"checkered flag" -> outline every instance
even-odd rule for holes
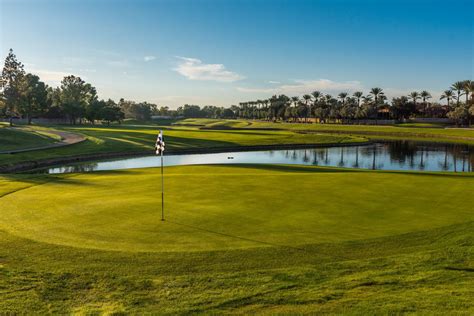
[[[164,152],[165,148],[165,143],[163,139],[163,135],[162,131],[160,131],[157,137],[156,143],[155,146],[155,151],[157,155],[161,155]]]

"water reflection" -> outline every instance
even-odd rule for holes
[[[169,155],[165,157],[165,165],[214,164],[243,163],[266,163],[293,164],[358,168],[368,169],[438,171],[472,172],[474,163],[474,148],[466,145],[443,144],[405,141],[379,142],[371,145],[358,146],[286,150],[274,150],[250,152],[241,152],[206,154],[180,155]],[[159,165],[159,158],[151,156],[145,157],[121,159],[90,163],[84,163],[48,169],[42,172],[57,173],[80,172],[98,170],[107,170],[152,167]]]

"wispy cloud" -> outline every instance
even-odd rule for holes
[[[106,62],[106,64],[112,67],[121,68],[128,67],[130,66],[130,62],[126,60],[110,60]]]
[[[89,58],[73,56],[66,56],[61,58],[61,62],[65,65],[72,66],[79,66],[90,65],[94,63],[95,59],[96,58],[91,57]]]
[[[352,81],[338,82],[326,79],[321,79],[317,80],[295,80],[293,84],[286,84],[267,88],[241,87],[237,87],[237,90],[244,93],[255,94],[264,94],[268,95],[273,94],[277,94],[298,95],[307,94],[317,90],[326,93],[334,94],[341,92],[347,92],[351,93],[357,91],[361,91],[367,94],[369,93],[371,87],[367,87],[358,81]],[[386,87],[382,90],[390,101],[393,97],[408,96],[411,91],[420,91],[424,90],[423,88],[413,89],[405,89]],[[439,101],[442,91],[431,90],[430,92],[432,96],[432,101]],[[273,83],[271,80],[269,83]]]
[[[194,58],[180,57],[176,57],[180,59],[180,63],[178,65],[174,70],[180,74],[191,80],[206,80],[222,82],[233,82],[239,80],[244,79],[244,77],[234,72],[227,70],[223,64],[204,64],[201,60]]]
[[[326,79],[321,79],[317,80],[295,80],[293,84],[286,84],[275,87],[269,88],[259,88],[237,87],[238,91],[249,93],[277,93],[293,95],[298,95],[308,93],[317,90],[325,92],[346,91],[351,92],[362,88],[362,84],[358,81],[354,81],[338,82]]]
[[[79,75],[80,74],[67,72],[50,70],[40,69],[31,69],[28,71],[40,77],[40,79],[50,85],[54,86],[58,86],[63,79],[63,78],[67,76],[72,75],[81,76]],[[87,78],[83,76],[80,77],[84,80],[88,79]]]
[[[152,61],[156,59],[156,56],[148,55],[150,56],[144,56],[143,60],[146,62]]]
[[[279,84],[282,82],[276,81],[268,81],[268,83],[273,84]]]

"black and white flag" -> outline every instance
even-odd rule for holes
[[[163,139],[163,135],[162,131],[160,131],[157,137],[157,138],[155,146],[155,151],[157,155],[161,155],[164,152],[165,148],[165,144]]]

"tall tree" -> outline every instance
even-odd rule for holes
[[[471,87],[473,83],[471,80],[466,80],[464,81],[463,82],[463,90],[466,97],[466,107],[469,103],[469,95],[471,91]]]
[[[18,113],[23,116],[27,118],[28,124],[31,124],[31,120],[33,116],[37,116],[45,113],[48,109],[51,104],[50,99],[48,95],[48,88],[46,84],[39,80],[41,79],[37,76],[29,73],[21,77],[19,81],[19,92]]]
[[[342,92],[340,93],[339,93],[338,97],[340,98],[343,106],[344,106],[346,98],[348,94],[346,92]]]
[[[303,95],[303,99],[305,104],[305,110],[306,108],[305,115],[305,120],[307,123],[308,119],[308,115],[310,110],[309,109],[309,102],[311,101],[312,97],[312,96],[308,94],[304,94],[306,95]]]
[[[77,119],[81,119],[84,116],[86,108],[96,99],[96,91],[94,87],[84,81],[79,77],[71,75],[64,78],[61,83],[60,90],[61,91],[60,98],[64,112],[68,117],[71,123],[74,124],[76,123]]]
[[[359,108],[360,106],[360,101],[363,95],[363,92],[359,91],[357,91],[353,93],[353,95],[357,100],[357,104]]]
[[[383,90],[382,88],[377,87],[370,89],[370,95],[371,93],[374,97],[375,105],[377,106],[381,97],[384,95]]]
[[[313,98],[313,102],[312,111],[310,112],[314,113],[315,119],[315,121],[318,117],[317,113],[316,115],[316,110],[319,105],[321,99],[323,95],[322,94],[320,91],[313,91],[311,94]]]
[[[445,90],[441,96],[440,95],[440,100],[445,99],[447,100],[447,104],[448,108],[450,106],[450,102],[455,96],[453,90]]]
[[[415,105],[416,105],[417,101],[417,100],[421,98],[420,93],[416,91],[412,91],[409,95],[409,96],[412,100]]]
[[[22,63],[18,61],[11,48],[5,60],[4,66],[0,78],[0,90],[2,101],[4,108],[5,115],[9,116],[10,120],[10,126],[14,125],[13,124],[13,118],[18,112],[18,108],[20,100],[20,83],[21,79],[25,74],[24,67]]]
[[[104,107],[103,107],[100,115],[101,119],[105,120],[107,123],[107,125],[110,125],[110,122],[117,121],[120,123],[124,118],[124,114],[121,109],[113,100],[109,99],[105,102],[104,103]]]
[[[474,106],[474,80],[471,80],[468,86],[469,93],[471,100],[471,104],[473,104]]]
[[[293,118],[295,122],[298,116],[297,105],[298,107],[299,98],[298,96],[294,96],[292,97],[291,98],[291,102],[293,103],[294,107],[294,111],[292,111],[292,112],[294,116]]]
[[[427,99],[428,99],[432,98],[431,94],[428,91],[424,90],[420,93],[420,95],[422,99],[423,103],[426,103]]]
[[[463,93],[461,92],[464,90],[465,84],[463,81],[458,81],[454,83],[451,88],[452,90],[456,91],[457,95],[456,99],[457,101],[456,105],[458,106],[460,101],[460,97]]]

